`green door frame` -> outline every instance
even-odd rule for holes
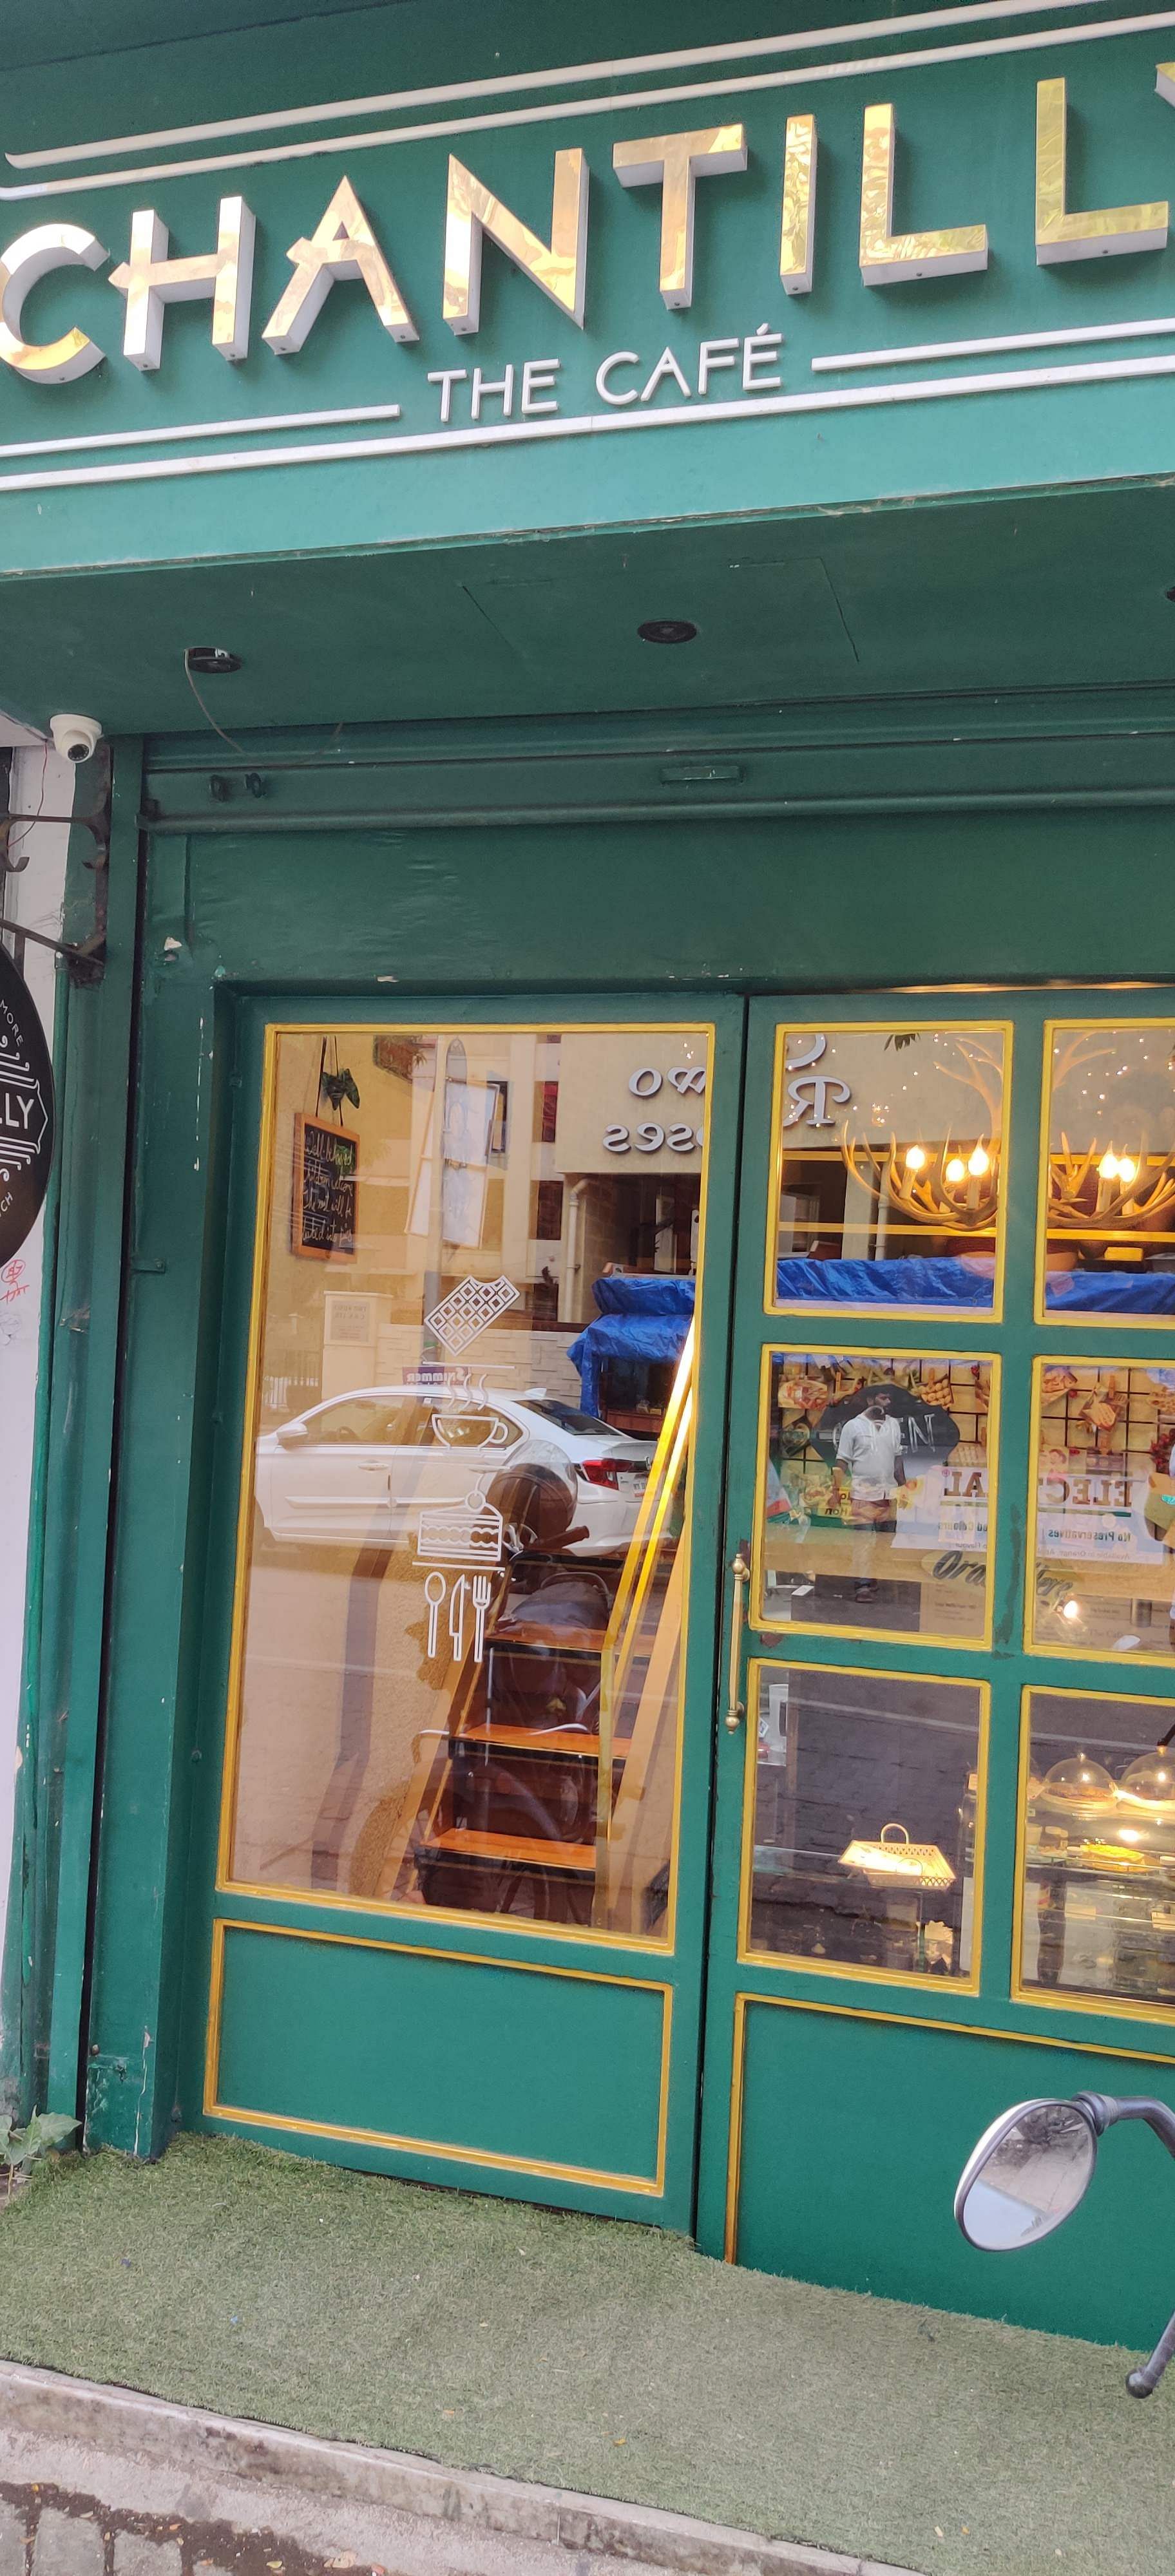
[[[185,2028],[177,2097],[182,2125],[251,2131],[265,2142],[334,2160],[688,2228],[692,2225],[700,2043],[726,1377],[744,1009],[740,998],[677,992],[588,998],[541,994],[427,996],[251,995],[222,1002],[210,1107],[210,1142],[226,1229],[206,1251],[203,1298],[185,1302],[186,1344],[155,1328],[145,1290],[166,1290],[173,1263],[167,1240],[153,1233],[128,1381],[120,1513],[140,1585],[158,1601],[179,1509],[163,1491],[157,1427],[174,1411],[176,1383],[197,1389],[190,1428],[194,1448],[204,1413],[213,1424],[200,1477],[207,1550],[191,1508],[188,1602],[177,1605],[182,1635],[201,1635],[188,1663],[187,1723],[178,1753],[194,1783],[185,1930]],[[406,1027],[442,1024],[712,1026],[715,1033],[707,1115],[708,1153],[676,1917],[671,1948],[497,1920],[214,1888],[250,1333],[266,1025],[278,1023]],[[259,2006],[244,2053],[264,2044],[267,1993],[305,1996],[329,1983],[317,2036],[328,2056],[341,1979],[359,2013],[392,1989],[372,1959],[381,1950],[408,2019],[433,2007],[457,2027],[543,2030],[557,2007],[585,2019],[610,2068],[619,2060],[635,2106],[655,2076],[661,2096],[653,2156],[579,2173],[544,2156],[495,2153],[488,2141],[519,2094],[519,2068],[504,2041],[477,2103],[455,2056],[445,2124],[365,2135],[326,2109],[310,2121],[219,2108],[215,2087],[205,2092],[205,2044],[210,2012],[219,2033],[224,1961]],[[139,1756],[146,1758],[156,1621],[131,1626],[115,1678],[125,1708],[143,1709]],[[171,1098],[163,1071],[147,1088],[142,1170],[166,1161]],[[136,1815],[110,1825],[128,1870],[141,1869],[154,1824],[141,1792]],[[106,2135],[121,2092],[119,2071],[91,2091],[90,2136]],[[199,1196],[195,1156],[190,1175],[170,1173],[166,1220],[182,1227],[184,1194]],[[583,1980],[627,1992],[612,2029]],[[135,1973],[131,1918],[123,1907],[125,1977]],[[169,1016],[160,1041],[169,1059],[182,1023]],[[166,2133],[162,2099],[155,2095],[153,2138]],[[647,2066],[656,1998],[656,2068]],[[418,2135],[447,2141],[432,2148],[410,2143]],[[487,2123],[479,2152],[476,2116]],[[173,1492],[184,1471],[172,1461]]]
[[[1004,2103],[1039,2092],[1155,2090],[1175,2106],[1175,2018],[1014,1995],[1013,1948],[1022,1690],[1027,1686],[1129,1693],[1175,1703],[1175,1671],[1024,1649],[1023,1623],[1033,1364],[1038,1356],[1155,1363],[1175,1361],[1175,1322],[1034,1321],[1045,1024],[1053,1019],[1153,1018],[1164,1006],[1155,992],[1078,990],[828,994],[750,1002],[730,1412],[726,1560],[751,1529],[760,1425],[761,1354],[768,1346],[999,1355],[1001,1370],[991,1648],[919,1644],[917,1638],[756,1631],[750,1601],[743,1668],[751,1659],[991,1681],[979,1991],[960,1993],[944,1978],[888,1983],[883,1971],[845,1976],[738,1950],[739,1889],[755,1786],[755,1717],[733,1733],[719,1727],[698,2237],[707,2251],[831,2281],[1095,2334],[1132,2299],[1149,2315],[1142,2276],[1082,2329],[1066,2232],[1050,2265],[989,2265],[965,2247],[951,2225],[950,2196],[967,2145]],[[1006,1237],[1002,1320],[958,1306],[915,1317],[893,1310],[766,1309],[765,1260],[776,1146],[772,1136],[775,1033],[789,1018],[809,1029],[884,1022],[899,1028],[1001,1022],[1013,1024],[1005,1165]],[[840,2244],[834,2249],[795,2199],[816,2177]],[[792,2153],[798,2099],[813,2133],[813,2171],[797,2184]],[[928,2143],[919,2121],[939,2082],[950,2089]],[[866,2255],[848,2204],[870,2209],[873,2255]],[[929,2034],[958,2034],[940,2060]],[[724,1610],[723,1657],[730,1651],[730,1597]]]
[[[574,997],[624,991],[634,955],[666,1011],[679,1008],[674,970],[700,994],[842,985],[797,1003],[804,1018],[880,1007],[870,980],[915,973],[941,987],[960,969],[960,901],[972,902],[965,967],[973,978],[1065,976],[1092,1010],[1091,970],[1138,974],[1137,943],[1104,893],[1127,870],[1156,975],[1171,969],[1167,848],[1147,803],[1169,798],[1169,711],[1125,697],[1021,703],[1001,739],[988,704],[884,708],[865,723],[853,798],[843,795],[843,709],[801,718],[725,714],[681,721],[674,744],[751,757],[759,798],[744,812],[707,784],[666,791],[663,728],[645,719],[513,728],[406,729],[334,741],[275,735],[214,756],[237,802],[225,805],[209,750],[191,737],[152,748],[140,809],[138,746],[118,746],[125,888],[133,887],[136,814],[148,818],[132,1089],[136,1127],[122,1339],[121,1454],[106,1598],[106,1719],[87,2017],[90,2139],[149,2154],[166,2142],[178,2093],[193,1763],[215,1387],[201,1313],[215,1313],[221,1278],[232,1028],[242,996],[299,989],[329,901],[332,973],[348,996],[387,1000],[389,967],[421,997],[448,980],[492,985],[497,998],[567,986],[568,925],[590,880],[595,932],[578,950]],[[993,1743],[982,2022],[940,2002],[941,2039],[905,1988],[877,2023],[806,1973],[738,1967],[721,1925],[739,1845],[740,1753],[722,1737],[711,1975],[719,2005],[704,2101],[703,2241],[723,2245],[734,1992],[788,2002],[754,2024],[848,2036],[862,2071],[876,2042],[892,2071],[903,2048],[954,2051],[950,2079],[967,2114],[1057,2081],[1132,2083],[1131,2058],[1170,2058],[1161,2027],[1114,2021],[1117,2061],[1095,2056],[1071,2012],[1000,1998],[997,1972],[1008,1954],[1012,1863],[993,1838],[1010,1777],[1005,1750]],[[86,1922],[75,1903],[57,1983],[55,2106],[66,2107],[77,2055]],[[71,1609],[67,1548],[47,1567],[96,1675],[104,1566],[97,1510],[87,1540],[88,1591]],[[61,1877],[85,1887],[92,1829],[91,1736],[74,1767]],[[766,1181],[749,1142],[743,1220],[756,1247],[739,1312],[759,1347],[768,1329],[756,1292]],[[108,1246],[117,1242],[123,1137],[102,1121]],[[1013,1110],[1022,1151],[1034,1152],[1031,1049],[1020,1039]],[[122,926],[111,1032],[126,1046],[131,929]],[[756,1055],[748,1076],[748,1139],[766,1134],[768,1072]],[[113,1381],[115,1311],[104,1289],[106,1369],[93,1426],[95,1463]],[[1010,994],[1002,1013],[1031,1028],[1061,996]],[[972,2284],[920,2289],[911,2267],[904,2292],[984,2305]],[[781,2259],[743,2212],[745,2259]],[[452,944],[451,890],[459,883],[469,928],[461,953]],[[1084,1350],[1119,1352],[1118,1335],[1091,1326]],[[255,803],[239,782],[259,765],[268,800]],[[745,1460],[749,1418],[736,1400],[733,1439]],[[1015,1422],[1003,1448],[1004,1495],[1015,1467]],[[62,1206],[65,1256],[72,1260],[72,1211]],[[803,757],[805,796],[795,803],[795,763]],[[1006,2266],[987,2299],[1010,2297]],[[106,1104],[122,1091],[112,1055]]]

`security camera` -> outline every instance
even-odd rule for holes
[[[92,757],[102,736],[102,726],[96,719],[83,715],[62,713],[52,716],[50,730],[55,750],[74,764],[83,763]]]

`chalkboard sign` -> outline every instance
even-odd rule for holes
[[[51,1060],[39,1017],[26,985],[6,951],[0,945],[0,1267],[10,1261],[31,1233],[45,1196],[53,1152],[54,1104]]]
[[[356,1255],[358,1136],[351,1131],[298,1112],[295,1117],[292,1217],[292,1249],[296,1255],[319,1259]]]

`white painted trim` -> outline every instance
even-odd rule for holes
[[[43,1211],[0,1288],[0,1398],[5,1492],[4,1544],[0,1551],[0,1943],[2,1947],[13,1844],[15,1786],[22,1745],[26,1595],[38,1378],[47,1356],[41,1345],[41,1302],[45,1254],[45,1223]],[[39,819],[13,825],[13,850],[29,865],[7,879],[1,927],[7,934],[28,927],[52,937],[60,935],[70,826]],[[11,810],[18,815],[68,816],[73,807],[79,775],[76,767],[35,736],[12,759]],[[60,987],[53,951],[28,943],[22,969],[51,1049]]]
[[[1025,33],[970,44],[924,48],[901,54],[857,57],[847,62],[587,98],[381,129],[373,133],[333,134],[298,143],[0,187],[0,202],[17,202],[277,163],[329,154],[348,154],[415,141],[649,108],[662,105],[878,75],[975,59],[1098,41],[1128,34],[1175,27],[1175,9],[1071,27]]]
[[[313,428],[401,418],[401,405],[387,404],[340,409],[297,412],[129,430],[5,444],[0,444],[0,459],[150,444],[168,444],[188,439],[205,439],[287,429]]]
[[[1175,355],[1028,369],[718,403],[646,412],[613,412],[400,436],[175,459],[151,458],[138,462],[0,476],[0,493],[137,482],[280,466],[359,460],[693,425],[698,423],[875,407],[900,403],[1175,374]]]
[[[1175,332],[1175,317],[1152,320],[1109,323],[1098,326],[1067,327],[1033,333],[1013,334],[846,353],[841,355],[812,357],[811,372],[834,372],[901,364],[918,363],[1120,339],[1168,336]]]
[[[572,83],[635,78],[639,75],[748,58],[761,59],[876,38],[883,39],[962,24],[994,21],[1039,12],[1040,0],[975,0],[975,5],[942,8],[844,26],[810,30],[777,37],[667,51],[415,89],[388,92],[120,136],[74,145],[5,154],[11,167],[40,168],[188,142],[196,142],[429,105],[566,86]],[[1053,8],[1071,9],[1089,5],[1091,0],[1048,0]]]

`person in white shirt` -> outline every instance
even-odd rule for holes
[[[889,1389],[872,1387],[864,1411],[850,1417],[841,1428],[837,1444],[833,1483],[834,1507],[842,1508],[847,1494],[847,1515],[854,1532],[853,1563],[858,1601],[870,1600],[878,1586],[870,1574],[876,1536],[893,1534],[896,1529],[897,1492],[906,1482],[900,1423],[891,1417]]]

